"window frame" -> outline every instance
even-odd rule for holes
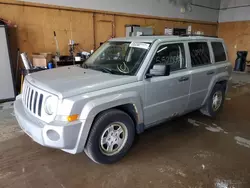
[[[212,54],[213,56],[213,62],[217,64],[219,63],[228,61],[228,56],[226,47],[223,41],[219,40],[211,40],[210,42]],[[217,61],[216,63],[215,56],[213,48],[212,43],[221,43],[224,50],[225,56],[225,60],[221,61]]]
[[[212,54],[212,52],[211,41],[205,40],[197,40],[195,41],[188,41],[187,45],[189,57],[190,59],[190,67],[193,68],[197,68],[207,66],[214,64],[214,58]],[[209,55],[210,61],[210,63],[200,65],[194,66],[192,65],[192,61],[191,52],[189,44],[191,44],[192,43],[206,43],[208,48]]]
[[[186,51],[186,48],[185,41],[175,41],[173,42],[166,42],[158,44],[157,47],[156,47],[154,52],[151,57],[150,62],[148,65],[147,72],[146,70],[145,74],[149,73],[150,69],[150,67],[154,59],[156,54],[160,47],[161,48],[163,46],[165,46],[175,44],[182,44],[183,46],[183,48],[184,52],[183,50],[184,60],[185,68],[179,69],[174,71],[170,71],[171,74],[185,70],[187,70],[189,67],[187,61],[188,63],[187,59],[188,59]]]

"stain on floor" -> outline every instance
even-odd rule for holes
[[[236,84],[231,90],[225,103],[223,112],[215,119],[211,119],[201,115],[198,111],[163,124],[149,130],[137,137],[135,144],[127,156],[121,161],[112,165],[98,165],[92,162],[84,153],[76,155],[71,155],[58,150],[43,147],[34,142],[20,130],[13,116],[11,107],[0,111],[0,188],[68,188],[109,187],[130,188],[138,187],[149,188],[153,187],[164,188],[250,188],[250,84]]]

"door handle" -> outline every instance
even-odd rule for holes
[[[180,82],[188,81],[189,79],[189,77],[182,77],[179,79],[179,83]]]
[[[214,71],[209,71],[208,70],[207,75],[211,75],[215,73]]]

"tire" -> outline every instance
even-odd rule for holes
[[[124,157],[131,147],[133,143],[135,135],[135,126],[133,121],[129,115],[122,111],[115,109],[110,109],[112,110],[105,111],[98,115],[95,120],[89,135],[87,143],[85,148],[85,152],[88,156],[91,159],[95,162],[101,164],[111,164],[116,162],[120,160]]]
[[[202,114],[203,114],[210,117],[214,118],[222,109],[224,104],[225,96],[225,89],[224,85],[220,84],[216,84],[213,89],[209,97],[208,98],[206,103],[204,107],[200,110]],[[220,105],[215,108],[216,105],[213,105],[214,97],[217,94],[221,93],[221,100]]]

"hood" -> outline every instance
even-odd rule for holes
[[[89,69],[84,69],[80,67],[74,66],[68,66],[49,70],[42,71],[35,73],[29,74],[31,75],[26,76],[27,81],[34,86],[44,90],[51,93],[55,94],[60,98],[73,96],[94,91],[112,87],[130,83],[138,81],[136,76],[131,76],[115,75]]]

